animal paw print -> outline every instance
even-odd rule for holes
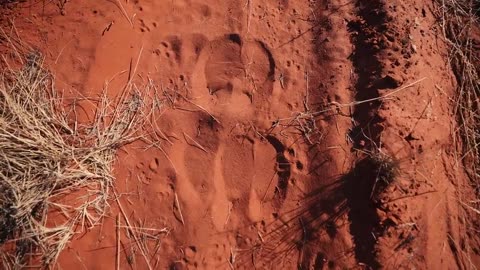
[[[187,74],[191,72],[194,66],[198,59],[200,53],[208,41],[204,35],[194,33],[182,38],[178,36],[174,35],[170,35],[165,38],[153,52],[157,56],[166,58],[173,64],[177,66],[182,68]]]

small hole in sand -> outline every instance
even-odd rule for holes
[[[228,37],[229,40],[239,45],[241,45],[242,42],[241,39],[240,35],[233,33],[234,34],[229,34]]]
[[[297,161],[296,164],[297,169],[299,170],[303,170],[303,166],[304,167],[302,163],[299,161]]]

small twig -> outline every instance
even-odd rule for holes
[[[480,215],[480,210],[476,209],[469,205],[459,200],[460,204],[461,204],[472,211],[479,215]]]
[[[196,147],[200,149],[206,153],[208,153],[208,151],[201,145],[187,134],[184,131],[183,133],[184,137],[187,143],[192,146]],[[194,144],[191,144],[187,139],[187,138],[192,141],[193,141]]]
[[[305,112],[308,113],[310,111],[309,106],[309,78],[308,71],[305,71],[304,77],[305,75],[306,91],[304,101],[303,100]]]
[[[64,45],[57,56],[55,62],[54,60],[54,64],[58,64],[57,63],[64,50],[73,40],[72,38],[71,40]]]
[[[116,270],[119,270],[120,268],[120,244],[121,238],[120,229],[121,223],[120,219],[120,215],[117,215],[116,224],[116,236],[117,240],[116,249]]]
[[[102,36],[104,36],[106,32],[108,32],[113,25],[114,23],[114,21],[111,21],[104,29],[102,32]]]
[[[330,108],[318,111],[312,112],[308,114],[309,117],[314,116],[318,116],[323,114],[327,112],[338,110],[340,108],[350,107],[379,100],[383,100],[390,96],[394,95],[401,91],[411,87],[419,83],[427,78],[428,77],[424,77],[424,78],[418,80],[407,85],[403,86],[384,95],[379,97],[363,100],[344,104],[336,102],[332,102],[328,105],[335,105],[335,107],[334,108],[330,107]],[[304,113],[300,113],[295,116],[286,118],[278,119],[278,121],[282,121],[295,119],[298,115],[302,115]]]
[[[261,233],[259,232],[261,231],[257,231],[257,234],[259,238],[262,243],[265,243],[265,241]]]
[[[413,195],[407,195],[398,197],[385,202],[384,202],[385,204],[394,202],[400,200],[408,198],[416,197],[432,193],[439,192],[436,190],[431,190],[433,191],[428,191],[420,193]]]
[[[234,252],[233,248],[230,248],[230,256],[228,262],[231,269],[232,270],[236,269],[235,268],[234,265],[236,261],[236,251]]]
[[[174,193],[175,203],[175,207],[177,208],[181,223],[183,224],[181,225],[185,225],[185,224],[183,216],[180,205],[178,198],[178,196],[176,192]]]
[[[430,107],[432,100],[432,98],[430,98],[422,112],[418,119],[412,128],[411,128],[409,133],[408,134],[408,135],[412,135],[413,132],[417,126],[420,121],[423,117],[428,108],[429,105]]]
[[[247,33],[248,33],[250,29],[251,19],[252,7],[251,9],[252,4],[252,0],[247,0],[247,6],[248,10],[247,17]]]
[[[119,1],[121,0],[116,0],[123,14],[132,27],[133,27],[133,23],[128,15],[121,2]]]
[[[191,104],[197,107],[211,116],[213,120],[214,120],[218,123],[220,124],[220,121],[215,117],[207,110],[201,106],[197,104],[194,103],[188,99],[183,95],[180,93],[176,93],[186,101]]]
[[[167,233],[170,231],[166,228],[159,229],[153,228],[137,227],[120,226],[120,228],[125,228],[133,230],[140,230],[151,231],[159,233]]]
[[[273,182],[273,179],[274,181],[276,174],[277,176],[277,172],[273,172],[275,173],[273,174],[271,179],[270,180],[268,185],[266,189],[263,197],[261,201],[262,203],[264,202],[268,192],[268,190]]]
[[[224,228],[228,223],[231,215],[231,212],[233,208],[233,204],[231,203],[229,203],[228,208],[228,212],[226,220],[224,224]]]

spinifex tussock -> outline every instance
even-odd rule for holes
[[[29,55],[21,69],[17,71],[9,69],[0,76],[0,259],[5,269],[15,269],[34,264],[50,265],[56,261],[60,253],[74,234],[84,228],[98,225],[107,212],[110,190],[113,186],[112,165],[118,148],[139,138],[137,130],[148,117],[144,113],[145,103],[142,95],[130,81],[116,100],[111,102],[104,93],[96,102],[96,109],[94,119],[87,123],[78,123],[72,115],[76,114],[75,104],[68,106],[63,98],[55,91],[53,77],[43,68],[41,56],[34,53]],[[57,218],[52,220],[51,213],[57,213]]]

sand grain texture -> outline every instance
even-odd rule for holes
[[[160,1],[147,0],[113,1],[67,1],[62,12],[56,4],[30,1],[21,4],[4,15],[5,26],[13,21],[20,36],[44,54],[49,67],[56,77],[57,89],[64,89],[68,98],[97,95],[107,81],[111,97],[129,79],[127,75],[141,53],[134,81],[152,82],[162,98],[163,109],[154,116],[153,126],[159,139],[155,145],[136,142],[119,151],[115,169],[119,200],[131,226],[156,229],[137,231],[148,263],[130,234],[123,227],[117,235],[118,203],[112,202],[112,213],[101,226],[75,236],[61,256],[58,265],[62,269],[115,269],[119,241],[121,269],[187,269],[472,269],[480,264],[478,253],[465,249],[466,243],[473,249],[477,236],[462,223],[462,210],[458,202],[460,189],[469,187],[466,175],[458,164],[452,134],[456,126],[451,101],[457,83],[447,60],[447,48],[440,38],[431,1],[331,0],[326,1],[258,0],[235,1],[191,0]],[[395,181],[385,187],[378,183],[379,169],[372,157],[379,151],[392,158],[397,166]],[[92,118],[88,105],[79,120]]]

